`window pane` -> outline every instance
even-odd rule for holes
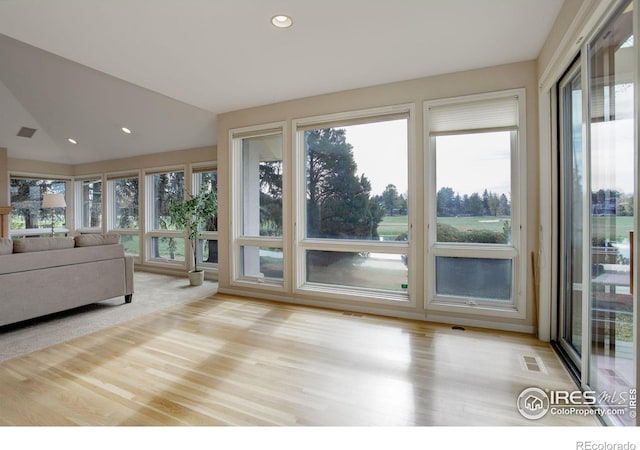
[[[251,277],[281,280],[283,279],[283,249],[279,248],[260,247],[252,246],[241,246],[242,276],[247,277]]]
[[[140,252],[140,240],[139,236],[135,235],[121,235],[120,240],[124,247],[125,253],[126,255],[135,256],[139,256]]]
[[[486,133],[474,133],[436,137],[437,225],[437,241],[496,244],[509,244],[511,240],[511,131]]]
[[[634,5],[629,1],[614,19],[606,25],[590,45],[589,127],[590,131],[590,190],[591,196],[590,239],[591,243],[590,298],[586,303],[590,308],[590,335],[588,384],[599,392],[629,393],[635,388],[636,368],[634,329],[638,314],[634,310],[633,280],[634,272],[633,263],[632,232],[637,232],[634,217],[637,169],[637,147],[634,134],[637,116],[634,112],[636,74],[634,69],[637,63],[634,35]],[[602,397],[603,406],[614,408],[629,406],[628,402]],[[627,425],[635,425],[635,418],[627,413],[611,417]]]
[[[364,253],[321,251],[314,250],[306,252],[307,282],[319,283],[329,285],[361,288],[397,292],[405,292],[408,287],[408,271],[406,263],[407,259],[406,255],[397,255],[377,253]]]
[[[583,215],[584,203],[583,138],[582,125],[583,121],[582,110],[582,71],[577,71],[562,88],[561,109],[562,120],[558,120],[562,127],[561,192],[560,236],[561,240],[560,246],[562,256],[561,273],[560,308],[562,312],[561,332],[562,336],[561,344],[569,345],[569,353],[578,365],[582,352],[582,342],[583,328],[582,324],[583,294],[584,289],[582,276],[583,258]]]
[[[194,174],[194,185],[196,188],[196,193],[202,188],[207,188],[207,189],[217,193],[217,170],[210,170],[212,171],[201,172]],[[207,221],[205,229],[202,231],[217,231],[217,218],[218,214],[217,213]]]
[[[116,229],[139,229],[139,181],[138,177],[128,178],[118,179],[112,181],[115,207],[115,222],[112,226]]]
[[[408,197],[408,149],[407,145],[408,119],[401,119],[340,127],[309,130],[304,132],[306,171],[306,212],[307,224],[306,237],[311,238],[386,240],[405,240],[407,235]]]
[[[168,207],[172,201],[181,201],[184,197],[184,176],[183,172],[170,172],[160,174],[150,175],[152,182],[152,208],[151,221],[150,226],[152,230],[166,230],[168,229],[175,230],[175,226],[171,222],[168,212]]]
[[[242,148],[243,232],[244,236],[282,236],[282,171],[283,167],[282,154],[282,134],[274,134],[274,135],[260,136],[242,139]]]
[[[442,296],[465,297],[463,298],[503,301],[512,301],[512,261],[508,259],[496,259],[451,257],[437,256],[436,261],[436,295]]]
[[[206,240],[201,238],[199,241],[199,248],[198,263],[205,263],[218,264],[218,241],[210,239]]]
[[[81,195],[82,201],[80,214],[81,216],[81,228],[96,228],[101,227],[102,221],[102,181],[98,180],[85,180],[80,182]]]
[[[185,243],[183,238],[163,237],[151,237],[151,258],[156,259],[161,259],[167,261],[174,261],[181,262],[185,261]]]
[[[51,209],[42,209],[42,197],[45,192],[65,194],[66,185],[64,181],[57,180],[22,178],[17,178],[11,177],[10,184],[11,205],[13,209],[11,212],[10,229],[27,229],[51,227]],[[65,212],[65,208],[56,208],[54,211],[54,227],[65,227],[66,223]]]

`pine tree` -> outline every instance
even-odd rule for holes
[[[384,214],[383,210],[375,199],[370,198],[371,184],[365,176],[356,174],[357,168],[352,149],[346,138],[346,130],[342,129],[327,128],[305,132],[305,137],[307,150],[306,155],[307,179],[307,237],[363,239],[374,239],[378,237],[377,228]]]

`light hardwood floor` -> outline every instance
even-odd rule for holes
[[[0,425],[290,425],[597,425],[593,417],[549,416],[535,422],[521,417],[516,408],[516,397],[525,388],[576,389],[550,346],[526,335],[467,328],[463,331],[444,325],[363,315],[220,295],[136,319],[119,326],[0,363]],[[537,356],[543,363],[545,372],[536,374],[524,369],[522,355]]]

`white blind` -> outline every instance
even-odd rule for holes
[[[508,129],[516,129],[518,125],[518,96],[509,96],[462,103],[454,103],[438,105],[432,105],[428,107],[430,135],[449,134],[453,132],[461,132],[479,130]]]
[[[133,172],[131,173],[111,174],[107,174],[107,180],[112,181],[110,180],[115,180],[131,178],[138,178],[139,174],[137,172]]]
[[[148,171],[144,171],[146,176],[164,174],[175,173],[184,174],[184,170],[180,168],[176,168],[172,169],[152,169]]]
[[[80,182],[101,182],[102,180],[101,176],[81,176],[75,178],[75,181]]]
[[[270,135],[283,134],[283,128],[274,128],[272,129],[267,129],[254,131],[233,133],[232,136],[233,139],[240,139],[258,137]]]
[[[305,131],[329,128],[340,128],[355,125],[359,125],[389,121],[404,119],[406,119],[410,116],[408,112],[400,112],[398,113],[392,113],[380,115],[376,115],[367,117],[358,117],[346,119],[322,121],[311,123],[302,124],[298,126],[297,131]]]
[[[217,167],[214,165],[210,165],[206,166],[192,167],[192,173],[200,173],[216,171]]]

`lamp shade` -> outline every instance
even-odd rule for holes
[[[55,208],[66,207],[65,199],[63,194],[55,193],[53,194],[43,194],[43,198],[42,207],[45,208]]]

